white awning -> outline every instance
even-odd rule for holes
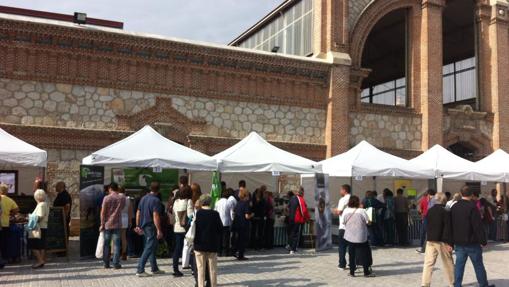
[[[4,130],[0,128],[0,165],[19,166],[46,167],[47,163],[47,152],[38,148],[19,139],[8,133]]]
[[[477,161],[474,165],[474,172],[473,179],[479,181],[505,182],[509,182],[509,154],[501,149],[495,150],[495,152],[481,160]]]
[[[325,160],[321,162],[323,173],[329,174],[329,176],[338,177],[374,176],[387,177],[431,178],[433,177],[433,172],[424,168],[417,168],[413,166],[406,160],[382,151],[365,141],[362,141],[347,152]]]
[[[160,134],[148,125],[128,137],[102,149],[93,153],[82,160],[82,164],[87,165],[114,165],[134,167],[154,167],[197,170],[217,170],[217,164],[214,159],[204,154],[174,142],[166,138]]]
[[[456,155],[439,145],[435,145],[424,153],[415,158],[410,160],[410,163],[416,167],[421,167],[427,170],[433,170],[436,177],[441,177],[450,179],[467,180],[471,180],[474,169],[474,163]]]
[[[270,144],[255,132],[251,132],[249,135],[233,146],[213,156],[218,162],[220,171],[225,173],[246,172],[274,172],[295,173],[299,174],[321,172],[317,163],[313,161],[297,155],[285,151]]]

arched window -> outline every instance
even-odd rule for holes
[[[371,70],[367,78],[364,79],[362,83],[361,102],[368,103],[397,106],[407,106],[407,65],[408,29],[407,21],[408,9],[402,8],[389,13],[379,20],[370,32],[363,48],[362,61],[361,66]]]

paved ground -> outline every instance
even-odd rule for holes
[[[291,256],[279,249],[269,252],[250,252],[249,256],[251,260],[244,262],[238,262],[228,258],[220,260],[220,271],[219,282],[220,286],[373,286],[388,286],[392,287],[403,286],[420,286],[420,279],[423,256],[416,254],[413,248],[401,249],[379,249],[374,252],[376,278],[348,278],[346,272],[337,270],[337,255],[335,251],[316,254],[310,251],[304,251],[300,254]],[[54,259],[43,269],[32,271],[29,263],[7,267],[0,271],[0,286],[69,286],[76,287],[109,286],[194,286],[192,278],[189,272],[182,278],[175,279],[170,275],[159,276],[150,278],[138,278],[134,276],[136,260],[131,259],[123,263],[124,268],[120,270],[102,270],[100,261],[59,260]],[[490,281],[498,286],[509,286],[509,244],[496,244],[490,246],[485,255],[485,260]],[[469,263],[466,271],[465,286],[477,286],[471,264]],[[436,269],[433,280],[433,286],[446,286],[442,271]],[[171,271],[169,259],[159,260],[161,269]]]

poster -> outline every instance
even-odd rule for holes
[[[12,195],[17,194],[17,189],[18,175],[17,171],[7,171],[4,170],[0,171],[0,184],[4,184],[8,186],[8,194]]]
[[[141,168],[116,168],[112,170],[111,181],[118,184],[126,189],[134,189],[138,190],[149,189],[152,181],[158,181],[160,184],[160,191],[163,202],[167,200],[170,193],[178,183],[179,174],[177,169],[163,169]]]
[[[315,222],[316,244],[316,251],[321,251],[326,250],[332,248],[332,235],[331,233],[332,217],[330,206],[330,200],[328,188],[328,175],[324,174],[315,174]]]
[[[94,256],[99,233],[100,217],[100,209],[104,195],[104,168],[100,166],[80,166],[80,192],[79,196],[80,200],[80,256],[84,258]]]

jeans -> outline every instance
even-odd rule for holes
[[[341,268],[346,268],[347,261],[346,260],[346,255],[348,248],[348,243],[344,238],[345,231],[344,229],[340,229],[339,232],[339,236],[338,234],[339,240],[338,248],[339,254],[339,265],[337,265]]]
[[[179,271],[178,266],[179,260],[182,256],[182,255],[184,244],[185,233],[174,233],[174,235],[175,241],[174,239],[175,247],[173,253],[173,268],[174,272],[178,272]]]
[[[398,241],[399,245],[407,245],[408,243],[408,213],[396,213],[396,228],[398,237]]]
[[[150,262],[152,272],[157,272],[159,269],[157,265],[156,257],[156,253],[158,242],[156,235],[156,227],[152,224],[143,227],[144,237],[144,245],[143,252],[141,256],[138,261],[137,273],[143,273],[148,259]]]
[[[422,223],[420,233],[420,241],[421,251],[425,253],[427,234],[427,225],[428,221],[426,217],[422,220]]]
[[[456,258],[455,271],[454,270],[455,278],[455,287],[461,287],[463,279],[465,266],[467,260],[469,257],[473,265],[478,283],[480,287],[487,287],[488,283],[486,271],[483,262],[482,253],[482,249],[480,245],[455,245]]]
[[[104,232],[104,236],[103,257],[103,261],[105,266],[110,266],[110,256],[111,242],[113,239],[113,246],[114,244],[113,253],[113,266],[120,266],[121,241],[120,234],[120,229],[105,229]]]
[[[293,251],[295,252],[299,246],[302,233],[302,230],[303,224],[293,223],[291,225],[291,234],[290,245],[291,251]]]

